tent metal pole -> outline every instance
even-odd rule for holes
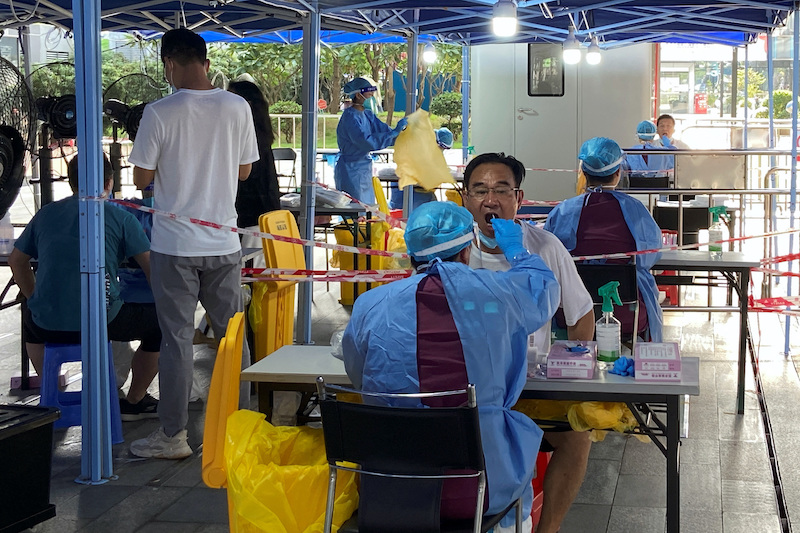
[[[101,484],[113,477],[113,462],[111,436],[110,394],[105,287],[105,255],[104,206],[103,202],[84,200],[85,196],[98,197],[102,192],[103,161],[101,112],[96,103],[102,100],[101,79],[100,20],[100,1],[72,0],[74,18],[77,119],[79,171],[80,255],[81,287],[81,340],[83,385],[81,393],[82,427],[82,447],[81,476],[75,481],[90,484]]]
[[[418,76],[418,34],[415,28],[407,40],[408,46],[407,81],[406,104],[406,116],[416,111]],[[403,200],[403,217],[408,218],[413,209],[413,185],[409,185],[403,188],[404,193]]]
[[[773,96],[774,88],[774,62],[773,58],[774,50],[774,40],[773,31],[769,31],[767,35],[767,60],[768,94],[769,136],[769,148],[774,149],[776,144],[774,118],[774,100]],[[770,195],[771,213],[771,231],[777,230],[777,216],[776,214],[777,202],[775,195]],[[771,238],[773,243],[772,250],[772,254],[778,255],[778,237],[776,236]],[[775,168],[778,159],[774,156],[770,156],[770,168]],[[770,187],[775,188],[776,184],[776,178],[774,172],[770,178]],[[768,275],[764,278],[771,284],[772,280],[771,276]],[[775,277],[775,282],[780,283],[781,277]],[[768,293],[771,297],[771,286],[768,286]]]
[[[792,74],[793,78],[792,89],[792,141],[792,147],[790,193],[790,221],[789,228],[793,230],[795,222],[797,183],[797,155],[798,149],[796,140],[798,136],[798,94],[800,87],[800,62],[797,57],[800,52],[800,13],[798,13],[800,2],[795,0],[793,18],[793,43]],[[787,315],[785,319],[785,339],[784,354],[788,356],[790,351],[791,318]],[[787,277],[786,295],[791,297],[792,283],[791,277]],[[788,254],[793,254],[794,235],[790,232]],[[792,262],[788,261],[787,270],[792,272]]]
[[[749,65],[749,46],[745,45],[744,76],[744,112],[743,146],[746,150],[748,147],[748,109],[749,101],[748,97],[749,83],[749,77],[748,73]]]
[[[462,160],[463,164],[467,163],[469,155],[469,121],[470,105],[469,107],[471,85],[470,74],[470,46],[466,44],[462,46],[462,82],[461,86],[462,94]]]
[[[310,12],[304,25],[303,38],[303,73],[302,94],[301,159],[302,163],[301,170],[302,179],[301,186],[301,209],[299,221],[301,237],[310,241],[314,238],[316,162],[317,109],[320,61],[320,39],[321,17],[317,0],[309,1]],[[302,344],[311,344],[311,321],[313,283],[300,283],[298,302],[298,325],[297,332],[298,342]],[[313,248],[305,245],[304,254],[307,268],[313,268]]]

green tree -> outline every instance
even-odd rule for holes
[[[462,94],[458,92],[445,92],[434,97],[431,102],[430,109],[431,113],[443,117],[447,117],[447,121],[442,124],[452,131],[456,136],[461,130],[462,98]]]
[[[748,69],[747,73],[748,77],[747,104],[747,108],[753,108],[751,101],[756,97],[765,95],[766,91],[763,88],[766,82],[766,77],[759,71],[752,69]],[[744,80],[745,69],[740,67],[737,71],[737,76],[738,98],[744,99],[744,89],[745,85]]]
[[[302,114],[302,106],[296,102],[292,101],[278,101],[270,106],[270,115],[289,114]],[[280,120],[280,130],[288,144],[292,143],[294,138],[296,123],[290,118]],[[278,118],[273,116],[273,128],[277,132],[278,124]]]

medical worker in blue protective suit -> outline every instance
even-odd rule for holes
[[[447,127],[444,127],[434,130],[437,145],[442,151],[452,148],[454,139],[453,133]],[[435,194],[431,191],[427,191],[419,187],[414,187],[413,194],[412,210],[424,203],[437,200]],[[400,190],[396,183],[392,183],[391,188],[390,209],[402,209],[404,201],[404,190]]]
[[[352,105],[343,112],[337,128],[337,139],[340,155],[334,170],[335,187],[345,192],[364,203],[375,204],[375,199],[372,184],[372,160],[369,153],[393,145],[396,138],[407,125],[407,118],[401,118],[394,129],[379,120],[369,108],[369,99],[374,97],[378,89],[365,79],[358,77],[345,84],[343,90],[346,95],[352,98]]]
[[[610,139],[598,137],[587,141],[582,145],[579,156],[581,170],[586,176],[588,185],[585,194],[560,202],[549,215],[544,228],[559,238],[572,255],[591,255],[653,249],[660,249],[662,241],[660,229],[647,209],[640,201],[626,194],[613,190],[620,178],[620,165],[624,157],[618,144]],[[661,342],[663,320],[658,298],[658,289],[651,270],[660,257],[660,253],[650,253],[636,256],[637,278],[640,296],[640,304],[644,304],[650,337],[653,342]],[[640,321],[637,331],[642,331],[644,317],[640,311]]]
[[[657,133],[657,126],[652,121],[646,120],[637,124],[637,136],[640,142],[629,150],[625,159],[625,167],[632,172],[654,177],[667,175],[667,171],[674,169],[674,156],[668,155],[649,155],[645,153],[639,153],[643,150],[659,150],[676,149],[670,143],[669,137],[665,136],[658,138]]]
[[[494,229],[498,244],[513,267],[507,271],[472,270],[468,265],[474,220],[468,210],[451,202],[429,202],[412,211],[404,236],[417,274],[376,288],[361,295],[356,302],[343,339],[343,352],[346,371],[355,386],[370,391],[405,393],[459,389],[472,382],[476,388],[488,483],[488,514],[495,514],[522,495],[528,525],[532,501],[531,481],[542,432],[527,416],[512,410],[526,382],[526,348],[528,336],[550,320],[558,305],[559,289],[552,273],[538,256],[531,254],[523,247],[521,228],[510,220],[494,219]],[[474,491],[465,492],[472,498],[455,499],[446,482],[443,492],[443,517],[474,517],[475,501]],[[513,525],[514,517],[512,513],[501,522],[505,526]]]

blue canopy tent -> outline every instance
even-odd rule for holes
[[[314,218],[313,186],[316,145],[316,109],[321,31],[350,33],[367,42],[378,34],[409,38],[409,65],[416,65],[416,44],[421,34],[434,36],[437,40],[468,46],[498,42],[561,42],[567,37],[569,27],[574,25],[578,39],[596,36],[602,49],[644,42],[691,42],[742,45],[784,23],[788,13],[797,8],[795,0],[682,0],[679,4],[665,0],[519,0],[518,9],[519,32],[512,38],[497,38],[489,27],[495,0],[367,0],[352,2],[341,0],[305,0],[283,1],[247,0],[0,0],[0,30],[43,21],[75,32],[80,156],[80,195],[96,196],[102,187],[99,181],[102,157],[100,141],[101,124],[100,95],[100,30],[162,32],[181,25],[199,32],[213,32],[237,39],[268,39],[270,34],[283,37],[284,42],[296,42],[296,32],[301,29],[304,51],[303,118],[303,217],[300,225],[310,237]],[[99,411],[101,394],[109,385],[100,367],[105,347],[105,307],[102,303],[104,270],[102,210],[97,202],[80,202],[87,223],[81,228],[82,250],[84,373],[88,371],[88,386],[84,387],[84,418],[82,480],[98,483],[113,476],[107,415]],[[311,291],[303,283],[298,314],[301,340],[310,341]],[[794,49],[794,99],[800,85],[800,71],[797,60],[800,29],[795,18]],[[792,157],[792,224],[795,210],[796,158]],[[416,69],[409,70],[411,87],[416,87]],[[797,136],[797,109],[793,110],[794,132]],[[464,76],[466,91],[470,80]]]

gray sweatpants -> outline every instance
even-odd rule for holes
[[[191,391],[193,371],[193,351],[194,315],[198,299],[205,309],[217,338],[224,336],[229,319],[243,308],[240,285],[241,251],[221,256],[199,257],[181,257],[152,252],[150,256],[152,288],[162,337],[161,352],[159,358],[159,387],[160,397],[158,412],[166,436],[173,436],[186,427],[188,422],[188,405]],[[240,392],[240,404],[249,402],[249,383],[244,383],[241,389],[247,391],[243,396]],[[243,368],[249,365],[249,350],[245,340],[243,352]]]

